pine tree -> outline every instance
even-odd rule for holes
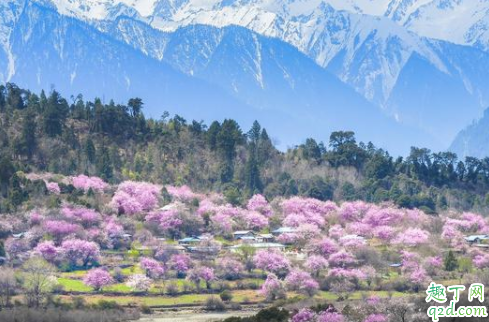
[[[0,160],[0,186],[2,194],[4,195],[6,194],[8,185],[9,185],[10,179],[15,172],[15,168],[10,159],[5,154]]]
[[[4,112],[6,108],[6,96],[5,92],[6,90],[5,86],[1,85],[0,86],[0,112]]]
[[[260,135],[260,138],[257,149],[257,160],[260,166],[263,166],[267,161],[271,159],[272,151],[275,149],[272,142],[267,133],[266,129],[263,129]]]
[[[446,256],[444,260],[444,266],[446,271],[453,271],[457,269],[458,267],[458,262],[455,256],[451,250],[450,250]]]
[[[260,176],[260,168],[258,160],[258,147],[260,142],[261,128],[260,124],[255,120],[250,130],[247,135],[248,139],[248,158],[245,167],[245,186],[249,196],[262,191],[263,187],[262,182]]]
[[[39,103],[40,107],[40,111],[43,112],[47,109],[48,101],[45,93],[44,90],[42,90],[40,96],[40,101]]]
[[[16,85],[12,83],[7,83],[7,105],[12,109],[16,110],[20,110],[25,108],[24,97],[24,91],[21,89]]]
[[[217,136],[219,133],[221,129],[221,126],[219,122],[217,121],[213,121],[215,122],[212,122],[207,132],[207,142],[209,146],[212,151],[216,150],[217,144]]]
[[[105,180],[110,180],[113,176],[113,169],[112,164],[110,159],[109,150],[104,144],[99,150],[99,153],[97,157],[97,171],[99,176]]]
[[[88,137],[85,143],[85,153],[87,157],[87,159],[90,163],[94,163],[96,158],[96,149],[92,139],[90,138],[92,137]]]
[[[53,91],[50,96],[47,102],[47,105],[43,113],[43,118],[44,130],[49,137],[55,137],[61,135],[65,119],[67,115],[68,111],[68,105],[66,101],[62,98],[58,92]]]
[[[220,172],[220,179],[222,183],[226,183],[231,181],[233,177],[234,173],[234,160],[236,156],[236,146],[242,142],[243,135],[239,126],[236,121],[232,120],[224,120],[221,129],[218,134],[216,138],[216,145],[221,157]]]
[[[35,152],[37,144],[36,133],[37,129],[36,114],[31,106],[27,110],[23,119],[21,138],[20,142],[22,154],[26,155],[30,160]]]
[[[260,176],[260,170],[256,158],[255,153],[250,153],[247,162],[245,166],[245,184],[248,194],[251,195],[262,192],[263,186]],[[252,145],[254,144],[249,144]]]
[[[22,188],[22,179],[16,174],[15,174],[11,177],[9,189],[9,193],[8,197],[10,202],[13,206],[15,208],[21,205],[24,201],[28,199],[28,195]]]
[[[254,144],[255,146],[255,148],[258,144],[260,137],[261,129],[261,125],[255,120],[250,130],[247,134],[247,135],[249,142]]]

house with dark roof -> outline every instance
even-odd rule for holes
[[[470,244],[480,244],[487,240],[489,240],[489,236],[481,234],[482,235],[475,235],[465,236],[464,239]]]

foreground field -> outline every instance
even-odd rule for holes
[[[255,311],[241,312],[243,311],[232,311],[220,313],[196,313],[191,311],[189,312],[169,313],[161,314],[155,314],[148,317],[144,317],[137,322],[207,322],[220,321],[227,318],[232,317],[245,317],[250,316],[256,313]]]

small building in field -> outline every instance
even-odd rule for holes
[[[183,245],[188,245],[197,244],[201,242],[203,240],[198,237],[194,237],[196,236],[192,237],[188,237],[178,240],[178,244]]]
[[[256,236],[256,240],[259,242],[269,243],[273,242],[275,238],[274,238],[273,234],[259,234]]]
[[[488,240],[489,240],[489,236],[488,235],[484,235],[480,234],[482,235],[475,235],[465,236],[464,239],[470,244],[480,244]]]
[[[253,231],[245,230],[243,231],[235,231],[233,234],[234,239],[237,240],[247,238],[255,237],[255,233]]]
[[[256,237],[254,236],[242,236],[244,237],[240,237],[236,239],[244,243],[254,243],[258,241]]]

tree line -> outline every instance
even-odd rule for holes
[[[64,99],[56,90],[37,94],[9,83],[0,87],[0,212],[9,211],[28,201],[34,195],[42,194],[43,188],[26,181],[19,173],[48,172],[70,175],[81,174],[94,175],[114,183],[127,179],[144,180],[165,184],[187,184],[198,190],[221,190],[231,203],[239,203],[255,193],[262,193],[267,197],[299,195],[321,199],[348,200],[360,199],[371,202],[390,201],[404,207],[417,207],[432,213],[448,207],[486,211],[489,207],[489,158],[480,159],[469,157],[461,160],[452,152],[433,152],[424,148],[412,147],[409,156],[395,158],[372,143],[357,142],[354,131],[334,131],[326,143],[308,137],[303,144],[290,148],[284,152],[277,150],[265,129],[256,121],[247,132],[234,120],[213,121],[210,125],[164,112],[159,119],[146,118],[143,112],[145,104],[141,98],[130,99],[126,104],[106,103],[100,99],[86,100],[80,95]]]

